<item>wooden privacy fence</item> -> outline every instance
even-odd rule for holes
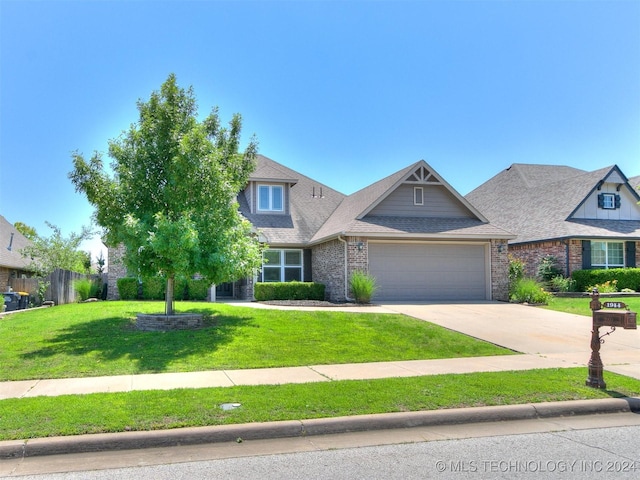
[[[52,300],[57,305],[73,303],[78,300],[77,294],[74,289],[74,281],[80,279],[89,279],[94,281],[102,277],[99,275],[87,275],[60,269],[57,269],[43,280],[50,283],[45,295],[45,300]],[[13,278],[9,280],[9,286],[15,291],[22,291],[27,292],[32,296],[34,300],[38,301],[38,293],[39,279],[35,278]]]

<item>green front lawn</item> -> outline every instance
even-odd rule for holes
[[[388,314],[337,312],[329,309],[309,312],[272,310],[207,303],[176,302],[177,312],[199,312],[205,315],[205,328],[196,331],[138,332],[134,326],[136,312],[151,313],[163,311],[163,302],[135,302],[113,301],[82,304],[73,304],[15,314],[0,320],[0,381],[13,380],[227,369],[237,369],[464,357],[509,354],[513,352],[434,325],[402,315]]]
[[[575,314],[588,316],[592,316],[592,312],[589,307],[590,297],[578,298],[554,297],[547,306],[543,307],[544,308]],[[600,297],[601,304],[607,301],[621,301],[627,304],[627,305],[632,311],[640,313],[640,297]],[[640,323],[640,314],[637,319]]]
[[[0,440],[25,439],[40,437],[174,428],[330,417],[379,413],[443,409],[450,408],[633,396],[640,395],[640,381],[606,372],[605,377],[609,390],[599,390],[585,386],[587,368],[573,368],[507,372],[493,372],[457,375],[440,375],[406,378],[300,384],[249,386],[188,390],[153,391],[0,400]],[[242,404],[236,410],[223,411],[219,405],[234,402]]]

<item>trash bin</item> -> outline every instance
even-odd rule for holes
[[[21,309],[27,309],[29,305],[29,293],[27,292],[18,292],[19,298],[19,304],[18,308]]]
[[[10,311],[17,310],[19,307],[20,299],[20,295],[16,292],[5,292],[1,294],[4,296],[6,308],[6,311]]]

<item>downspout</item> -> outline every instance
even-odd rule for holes
[[[565,240],[562,242],[565,246],[565,253],[566,257],[565,268],[565,278],[569,278],[570,276],[570,242],[569,240]]]
[[[348,245],[347,241],[343,239],[340,234],[337,239],[344,244],[344,288],[345,300],[349,302],[353,302],[353,299],[348,296],[349,291],[348,284]]]

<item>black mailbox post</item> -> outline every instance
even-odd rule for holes
[[[637,316],[636,312],[631,312],[625,303],[617,301],[604,302],[604,305],[600,302],[598,290],[594,288],[590,305],[592,312],[592,316],[591,357],[588,364],[588,378],[585,385],[592,387],[606,389],[606,384],[603,378],[603,364],[601,360],[599,352],[601,344],[604,343],[603,337],[612,333],[618,327],[626,329],[637,329],[636,320]],[[600,337],[599,330],[600,326],[607,326],[612,327],[610,331]]]

